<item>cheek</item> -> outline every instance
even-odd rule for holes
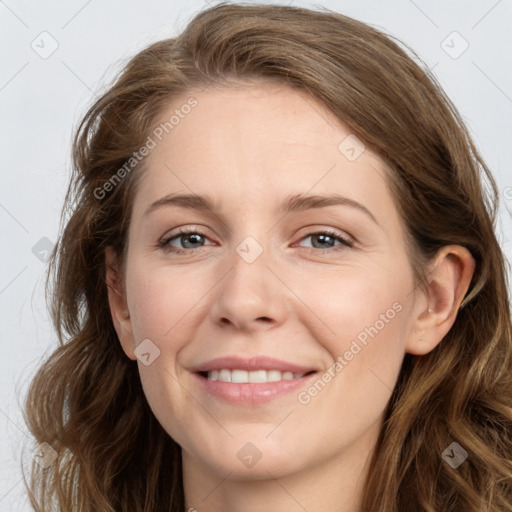
[[[132,326],[136,342],[146,338],[154,339],[159,347],[167,349],[166,339],[177,339],[176,333],[181,331],[189,324],[189,320],[194,316],[194,309],[201,301],[208,289],[208,283],[203,276],[188,276],[178,268],[171,269],[163,266],[158,267],[134,262],[127,283],[128,305],[132,321]]]
[[[151,352],[151,363],[147,365],[137,360],[140,378],[147,401],[155,416],[172,438],[182,442],[184,428],[174,418],[182,417],[182,411],[194,410],[194,403],[189,394],[183,392],[183,388],[178,382],[181,376],[178,361],[180,352],[192,338],[194,326],[197,322],[194,307],[198,303],[205,292],[198,289],[197,284],[186,286],[187,278],[179,270],[166,267],[156,267],[147,262],[137,262],[135,257],[130,264],[126,288],[134,340],[136,345],[147,339],[151,340],[160,352]],[[190,282],[198,283],[203,282],[196,278]],[[153,353],[159,354],[153,359]]]
[[[308,285],[303,280],[300,286],[300,295],[306,297],[313,314],[322,321],[325,328],[323,339],[329,346],[329,352],[334,355],[347,348],[346,343],[356,339],[363,345],[378,335],[380,339],[393,338],[399,340],[404,307],[410,288],[409,280],[406,275],[402,280],[393,269],[381,268],[380,273],[357,269],[343,269],[320,279],[310,280]]]
[[[403,361],[407,320],[407,306],[404,302],[408,291],[407,284],[386,277],[391,274],[375,275],[369,278],[347,276],[337,282],[333,280],[326,298],[318,289],[310,291],[309,300],[319,308],[314,310],[329,326],[334,332],[317,338],[332,357],[333,365],[330,369],[334,377],[323,374],[325,384],[315,383],[301,394],[299,403],[304,405],[304,423],[312,430],[322,432],[324,443],[321,449],[329,450],[324,446],[341,448],[351,443],[381,418],[389,400]],[[287,443],[286,436],[292,434],[283,429],[279,442]],[[327,416],[330,420],[328,425],[322,423]]]
[[[315,333],[317,339],[332,357],[333,363],[338,361],[336,376],[332,388],[338,403],[343,403],[347,410],[359,411],[364,403],[372,403],[379,408],[383,408],[397,379],[404,355],[407,338],[408,315],[412,277],[409,273],[400,270],[409,268],[405,259],[402,263],[397,257],[396,263],[382,264],[379,269],[348,269],[329,280],[329,285],[303,287],[302,292],[310,304],[314,304],[314,312],[329,327],[322,330],[322,335]]]
[[[133,256],[127,269],[127,277],[126,288],[134,341],[136,346],[148,338],[158,349],[158,356],[147,366],[138,361],[139,372],[146,396],[150,405],[158,417],[162,416],[161,411],[167,411],[166,415],[174,416],[180,410],[187,406],[187,401],[191,398],[176,384],[183,371],[179,363],[180,354],[194,338],[198,325],[204,312],[205,296],[212,287],[206,271],[192,275],[180,268],[153,264]]]

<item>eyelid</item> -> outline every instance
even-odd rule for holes
[[[334,256],[339,255],[340,252],[343,252],[354,247],[354,241],[349,237],[341,235],[337,230],[329,229],[314,229],[309,231],[299,238],[298,242],[294,243],[291,247],[302,247],[313,255],[320,253],[321,254],[328,254]],[[316,235],[322,235],[320,234],[326,235],[339,241],[339,243],[331,247],[326,248],[304,247],[300,245],[303,241]]]
[[[207,239],[210,238],[202,228],[196,225],[189,225],[191,226],[180,227],[172,230],[159,239],[157,246],[165,250],[171,240],[176,239],[183,235],[192,234],[197,234]],[[195,249],[177,249],[186,252],[191,252]]]
[[[315,224],[311,226],[307,226],[303,228],[305,233],[300,236],[300,241],[307,237],[317,234],[328,234],[334,237],[336,237],[342,240],[348,244],[353,244],[357,241],[355,238],[345,231],[341,230],[338,228],[327,227]]]

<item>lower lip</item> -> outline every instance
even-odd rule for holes
[[[233,404],[240,405],[253,405],[267,402],[298,390],[305,385],[308,380],[316,375],[316,372],[296,379],[262,383],[234,383],[208,379],[197,373],[193,374],[205,391],[211,395]]]

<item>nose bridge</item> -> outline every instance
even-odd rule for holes
[[[272,258],[271,249],[271,237],[272,233],[269,227],[270,219],[266,213],[263,200],[252,195],[250,199],[247,199],[245,205],[238,200],[237,217],[234,221],[233,240],[232,238],[234,254],[231,255],[230,263],[233,267],[231,273],[237,273],[244,277],[253,275],[254,269],[258,269],[262,275],[268,270],[265,265],[270,263]]]
[[[254,236],[248,235],[236,247],[235,251],[241,260],[247,265],[251,265],[259,259],[266,261],[267,257],[261,258],[264,252],[268,253],[269,241],[268,239],[262,240],[262,235],[258,235],[259,242]],[[239,261],[235,258],[235,262],[243,266]]]
[[[230,270],[220,282],[212,309],[213,321],[225,323],[227,320],[240,328],[247,328],[256,320],[264,318],[276,322],[282,321],[285,308],[286,299],[283,295],[284,290],[282,286],[267,266],[271,266],[270,241],[264,230],[260,230],[256,236],[249,235],[242,239],[234,248],[229,260]]]
[[[254,236],[250,235],[244,238],[234,249],[234,253],[230,261],[232,268],[228,276],[229,283],[231,288],[237,295],[237,301],[240,305],[244,304],[252,304],[264,299],[264,295],[268,294],[268,287],[273,285],[269,281],[270,273],[267,267],[270,257],[268,240],[262,240],[262,235],[258,235],[259,242]]]

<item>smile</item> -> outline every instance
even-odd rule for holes
[[[236,406],[248,406],[252,407],[279,399],[290,399],[295,400],[295,394],[308,385],[311,379],[318,375],[317,371],[295,374],[288,371],[283,372],[276,370],[254,370],[250,371],[222,369],[191,373],[202,393],[221,402]]]
[[[303,377],[307,373],[294,373],[290,371],[268,370],[262,369],[249,371],[238,369],[223,369],[219,370],[213,370],[206,372],[201,372],[201,375],[209,380],[236,383],[263,383],[283,381],[297,379]]]

